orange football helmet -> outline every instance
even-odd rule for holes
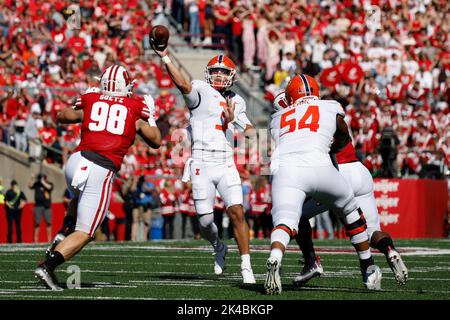
[[[286,95],[286,99],[289,105],[293,104],[299,99],[304,97],[313,96],[319,97],[319,92],[320,90],[319,85],[316,80],[312,77],[308,75],[304,74],[299,74],[292,78],[285,90]]]
[[[215,55],[208,63],[205,72],[205,77],[207,82],[214,88],[221,91],[225,90],[233,85],[234,80],[236,72],[236,67],[231,59],[224,55]]]

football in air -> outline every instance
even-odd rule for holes
[[[169,32],[168,28],[162,25],[156,25],[151,29],[150,36],[150,42],[152,43],[156,50],[161,51],[165,49],[167,47],[169,38]]]

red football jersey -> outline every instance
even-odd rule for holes
[[[352,142],[349,142],[340,152],[336,153],[336,157],[338,164],[351,163],[349,162],[359,161],[357,157],[356,156],[356,152]]]
[[[88,150],[101,155],[111,160],[115,165],[118,170],[121,167],[122,161],[128,150],[135,140],[136,130],[136,121],[141,118],[147,120],[141,113],[146,106],[142,98],[132,97],[114,97],[97,93],[85,93],[77,101],[75,105],[75,109],[82,109],[84,113],[81,129],[81,141],[76,151]]]

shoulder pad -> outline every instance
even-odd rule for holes
[[[194,88],[199,88],[204,87],[209,85],[204,81],[200,80],[199,80],[193,80],[191,83]]]

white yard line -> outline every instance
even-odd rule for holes
[[[140,246],[126,245],[92,245],[85,248],[83,252],[94,251],[107,251],[111,252],[118,251],[128,251],[132,250],[141,251],[160,251],[164,252],[169,251],[196,252],[212,252],[211,246],[187,247],[157,245]],[[420,247],[407,247],[400,251],[403,256],[434,255],[450,255],[450,249],[444,249]],[[352,248],[346,246],[324,247],[318,246],[316,250],[318,254],[340,255],[355,254]],[[42,252],[45,247],[21,245],[17,245],[15,246],[0,246],[0,253],[17,252]],[[263,252],[267,253],[270,251],[269,246],[256,246],[250,249],[254,252]],[[237,245],[229,245],[229,252],[237,252],[238,250]],[[299,249],[293,248],[287,252],[295,252]],[[380,253],[375,253],[375,255],[383,255]]]

